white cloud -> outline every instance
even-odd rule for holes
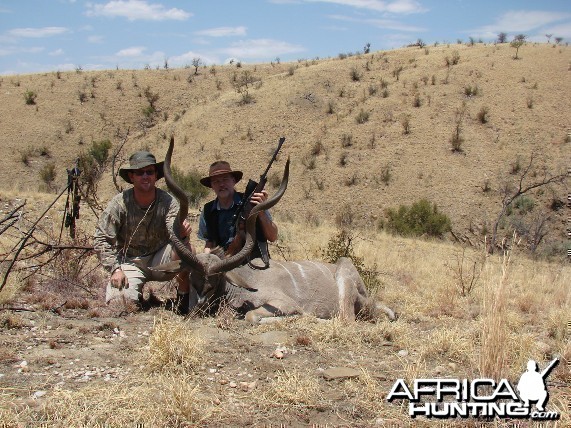
[[[208,65],[215,64],[219,63],[219,59],[214,56],[207,55],[191,51],[190,51],[183,54],[169,58],[169,64],[175,67],[180,67],[190,65],[192,65],[192,61],[197,58],[201,60],[203,65]]]
[[[181,9],[172,8],[167,10],[163,4],[151,4],[144,0],[114,0],[103,4],[97,4],[87,3],[88,10],[86,13],[87,16],[124,17],[131,21],[140,20],[162,21],[163,20],[187,20],[192,14]]]
[[[40,47],[31,47],[27,48],[15,47],[10,47],[6,48],[0,48],[0,56],[4,56],[22,54],[36,54],[44,51],[44,48]]]
[[[60,48],[61,49],[57,49],[48,53],[51,56],[60,56],[64,54],[64,50]]]
[[[279,55],[297,53],[305,51],[304,47],[297,45],[293,45],[286,42],[269,39],[252,39],[233,43],[229,47],[219,50],[220,52],[233,57],[242,58],[258,59],[267,58],[273,58]]]
[[[120,57],[137,57],[142,56],[146,49],[147,48],[143,47],[138,46],[140,47],[134,47],[123,49],[119,51],[115,54],[115,56]]]
[[[362,19],[356,18],[340,15],[330,15],[329,18],[336,20],[359,23],[364,24],[370,25],[381,28],[391,30],[402,31],[417,32],[421,32],[426,31],[426,29],[419,27],[412,26],[401,23],[397,21],[385,19]]]
[[[15,37],[30,38],[39,38],[48,37],[66,33],[70,30],[64,27],[43,27],[41,28],[18,28],[7,31],[8,35]]]
[[[197,31],[194,34],[202,36],[216,37],[237,36],[245,36],[247,28],[243,26],[237,27],[221,27],[213,28],[205,30]]]
[[[97,35],[92,35],[87,38],[88,42],[94,44],[102,43],[104,39],[103,36]]]
[[[514,33],[523,33],[535,30],[553,23],[570,18],[571,14],[567,13],[536,11],[525,11],[509,11],[498,17],[494,23],[468,31],[469,34],[484,37],[492,35],[496,37],[499,32]]]
[[[378,12],[386,12],[398,14],[408,14],[425,12],[426,10],[418,1],[412,0],[397,0],[386,2],[388,1],[374,0],[304,0],[308,2],[320,2],[331,3],[361,9],[372,10]]]
[[[571,22],[561,24],[544,28],[544,34],[553,34],[552,41],[553,41],[555,37],[562,37],[566,39],[571,39]]]

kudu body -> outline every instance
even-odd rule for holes
[[[222,300],[232,308],[244,314],[247,321],[257,324],[261,318],[299,314],[307,314],[326,319],[338,316],[344,319],[353,320],[357,317],[375,319],[383,312],[392,320],[396,319],[394,312],[368,296],[363,282],[356,268],[348,258],[342,258],[335,264],[324,263],[315,261],[270,261],[270,267],[264,270],[254,269],[247,265],[242,265],[243,260],[252,252],[255,239],[255,224],[258,213],[275,206],[283,195],[287,187],[289,175],[289,159],[285,166],[283,180],[276,194],[254,207],[246,221],[246,242],[241,251],[234,255],[223,259],[214,254],[193,254],[176,236],[172,242],[182,261],[168,267],[164,266],[163,270],[189,269],[191,273],[190,281],[196,297],[191,303],[195,310],[214,310]],[[171,160],[174,142],[171,138],[170,146],[165,159],[164,174],[168,187],[180,203],[179,219],[184,219],[188,212],[188,201],[184,192],[173,179],[171,172]]]

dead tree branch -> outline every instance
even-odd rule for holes
[[[130,128],[128,128],[126,133],[121,144],[117,149],[114,154],[112,158],[112,177],[114,185],[118,192],[122,192],[123,190],[119,184],[117,182],[116,163],[118,157],[120,153],[127,141],[129,134]]]
[[[541,177],[530,183],[526,183],[526,181],[532,173],[534,159],[535,157],[532,152],[529,162],[520,174],[515,188],[511,187],[508,182],[502,189],[502,207],[495,220],[492,235],[488,249],[488,254],[493,254],[496,246],[499,224],[506,214],[508,209],[517,198],[535,189],[551,184],[564,182],[567,175],[563,173],[555,175],[550,175],[544,167]]]

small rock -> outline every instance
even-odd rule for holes
[[[218,370],[215,368],[211,368],[210,370],[209,368],[209,373],[213,374],[217,372]]]
[[[235,388],[238,386],[236,382],[232,381],[228,384],[230,386],[228,387]]]
[[[279,350],[275,350],[272,354],[272,357],[278,359],[282,359],[284,358],[284,354],[283,352]]]
[[[31,399],[37,399],[42,397],[48,392],[46,391],[41,390],[34,392],[31,397],[33,398]]]
[[[406,350],[401,350],[397,352],[398,356],[403,357],[404,357],[408,356],[409,352]]]
[[[452,362],[450,362],[449,364],[448,362],[448,366],[452,371],[456,371],[457,369],[457,364]]]
[[[358,370],[350,368],[344,367],[333,367],[335,368],[330,368],[323,371],[323,377],[327,380],[341,379],[345,379],[359,377],[360,373]]]

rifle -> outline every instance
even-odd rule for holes
[[[259,182],[249,179],[243,196],[237,207],[231,221],[232,226],[236,232],[233,240],[226,251],[226,255],[232,255],[238,252],[244,244],[245,240],[245,234],[244,227],[245,221],[248,217],[253,207],[251,202],[251,198],[254,193],[260,193],[264,188],[267,182],[267,175],[272,165],[275,161],[283,144],[285,141],[285,137],[280,137],[277,148],[274,153],[269,163],[264,171],[260,176]],[[257,241],[264,262],[265,268],[269,267],[269,258],[267,250],[267,243],[265,239]]]

